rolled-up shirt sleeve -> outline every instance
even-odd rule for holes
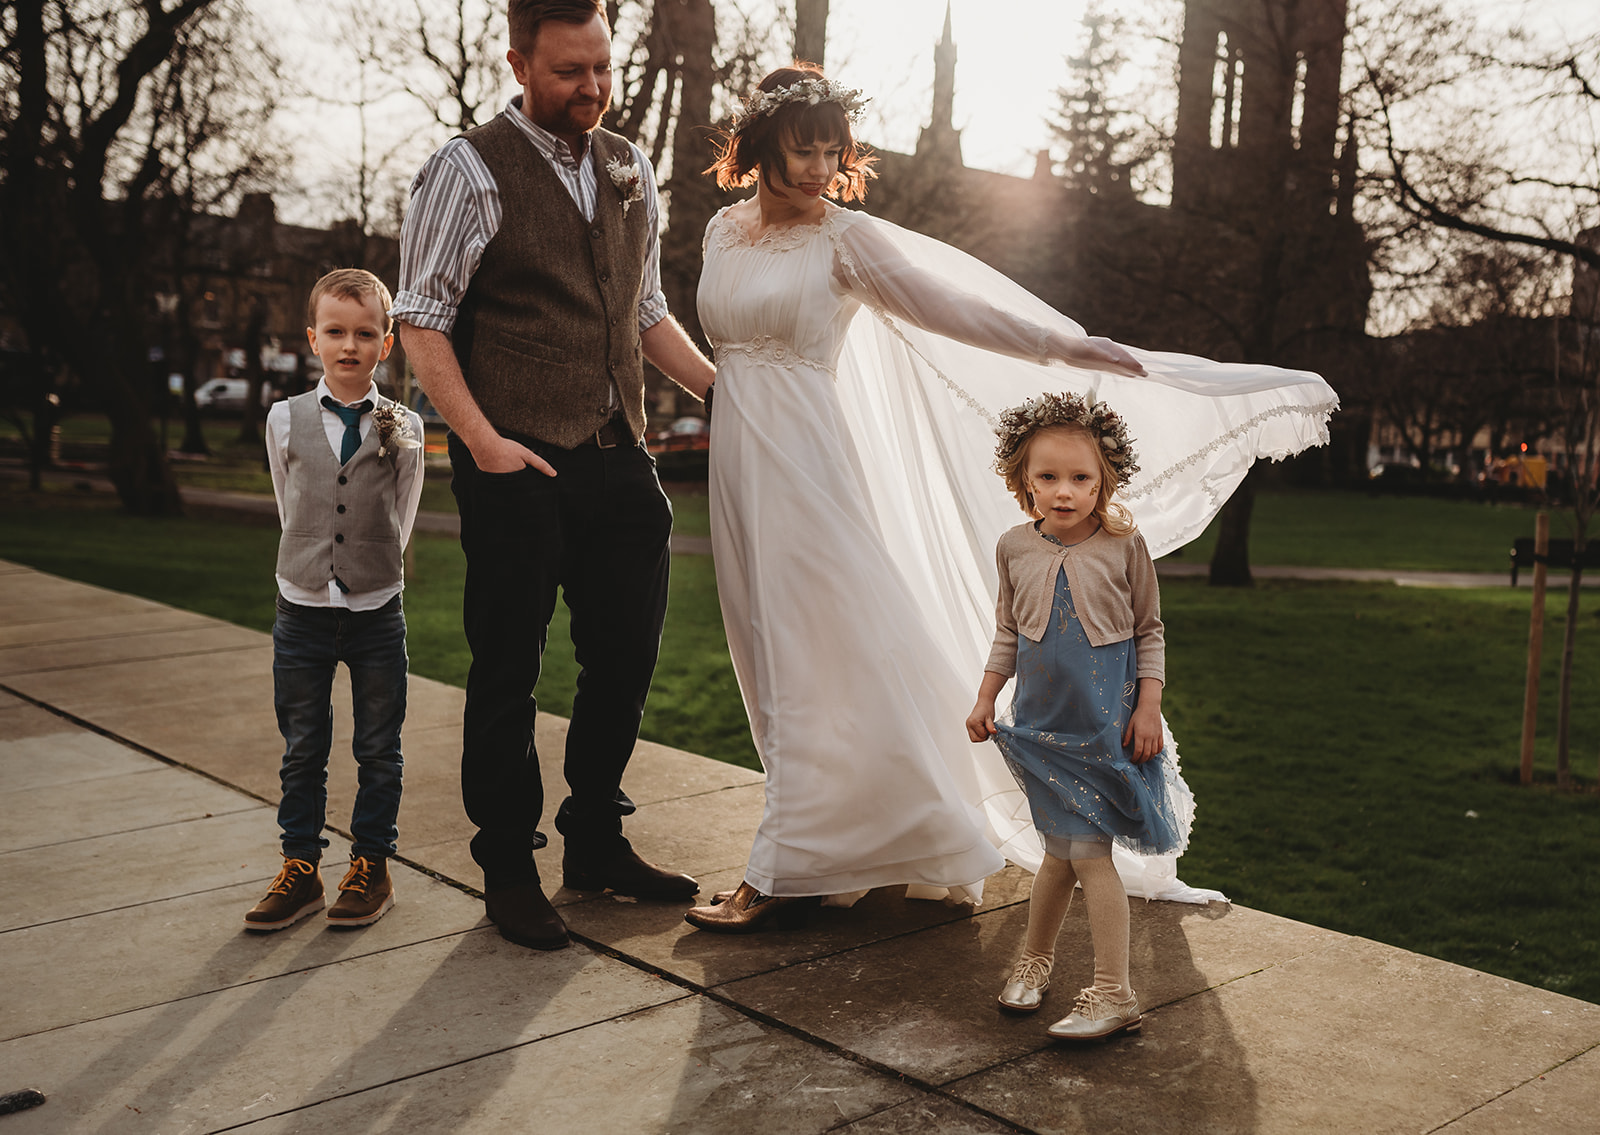
[[[632,146],[643,177],[643,199],[646,207],[647,237],[638,306],[638,330],[642,333],[667,317],[669,310],[661,285],[660,256],[660,215],[658,191],[654,171],[647,157],[637,146]]]
[[[391,315],[395,321],[449,334],[453,329],[458,307],[478,267],[485,247],[497,231],[502,218],[497,189],[486,166],[471,144],[460,138],[451,141],[430,157],[412,183],[410,203],[402,225],[400,280]]]

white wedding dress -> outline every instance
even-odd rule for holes
[[[698,301],[701,324],[715,349],[718,375],[711,431],[710,518],[719,592],[730,651],[767,781],[764,811],[745,879],[766,894],[838,896],[896,883],[948,889],[955,900],[979,901],[984,879],[1008,859],[1035,870],[1042,853],[1021,791],[993,744],[972,745],[964,732],[993,633],[996,539],[1023,518],[991,466],[997,412],[1043,390],[1095,393],[1128,419],[1142,469],[1123,496],[1156,556],[1198,535],[1258,455],[1280,458],[1327,439],[1326,422],[1338,399],[1315,374],[1134,350],[1150,375],[1135,380],[1043,361],[1082,339],[1083,329],[971,256],[884,222],[829,205],[821,224],[770,231],[754,243],[724,209],[708,225]],[[1221,895],[1185,887],[1176,877],[1176,855],[1141,859],[1118,850],[1116,862],[1131,895],[1201,901]],[[1194,810],[1169,738],[1185,836]]]

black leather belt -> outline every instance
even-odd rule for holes
[[[636,442],[625,415],[619,412],[610,419],[593,435],[580,442],[579,447],[593,445],[604,450],[620,446],[634,446]]]

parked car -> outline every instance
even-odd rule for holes
[[[195,402],[198,409],[220,413],[236,413],[244,410],[249,394],[249,383],[247,379],[233,378],[214,378],[201,385],[195,392]]]
[[[692,480],[704,479],[707,475],[709,458],[709,424],[704,418],[685,416],[676,420],[666,429],[649,436],[646,441],[647,449],[656,459],[660,474],[667,479]]]
[[[668,428],[653,435],[647,440],[647,447],[652,454],[687,451],[709,450],[709,423],[703,418],[691,416],[677,418]]]

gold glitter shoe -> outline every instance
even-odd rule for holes
[[[1025,954],[1015,965],[1008,981],[997,999],[1001,1007],[1016,1013],[1033,1013],[1041,1007],[1043,998],[1049,987],[1049,978],[1052,967],[1052,960],[1040,955]]]
[[[1054,1039],[1093,1040],[1106,1038],[1121,1032],[1135,1032],[1139,1030],[1142,1020],[1136,997],[1131,995],[1124,1001],[1113,1001],[1096,988],[1086,988],[1081,991],[1069,1016],[1049,1027],[1046,1033]]]

